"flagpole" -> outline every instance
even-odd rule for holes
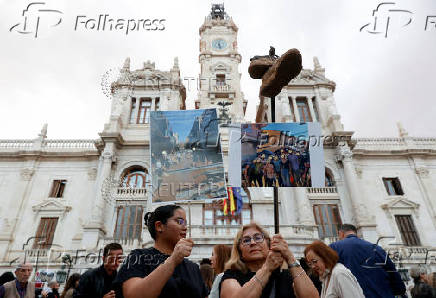
[[[188,234],[188,238],[191,238],[191,224],[192,226],[191,221],[191,201],[188,201],[188,209],[189,215],[188,213],[189,219],[189,223]]]

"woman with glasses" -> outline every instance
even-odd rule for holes
[[[287,244],[283,238],[279,235],[274,235],[271,239],[265,230],[255,223],[251,223],[242,227],[235,237],[230,260],[226,263],[225,270],[219,289],[221,298],[231,298],[235,297],[252,298],[257,297],[267,298],[272,297],[276,298],[293,297],[319,297],[318,293],[310,279],[306,274],[294,257]]]
[[[362,290],[354,275],[345,266],[338,262],[339,257],[335,251],[321,241],[316,241],[306,247],[304,253],[307,263],[318,277],[322,283],[321,298],[327,297],[330,298],[336,297],[343,298],[353,297],[354,298],[365,298]]]
[[[114,282],[116,290],[116,297],[133,298],[157,297],[166,298],[182,298],[186,297],[203,298],[207,296],[208,292],[202,278],[198,265],[185,258],[190,256],[194,244],[192,240],[186,238],[186,213],[182,207],[175,205],[166,205],[158,207],[154,212],[149,212],[145,214],[144,219],[151,236],[155,241],[153,247],[133,250],[124,261]]]

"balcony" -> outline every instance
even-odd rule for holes
[[[306,192],[309,194],[337,194],[337,188],[335,187],[324,187],[322,188],[306,188]]]
[[[190,225],[191,232],[191,236],[197,238],[212,238],[233,239],[242,226],[239,225]],[[317,226],[297,225],[280,225],[280,233],[285,236],[289,237],[304,238],[309,238],[313,239],[316,238],[317,232]],[[262,225],[263,228],[271,235],[275,234],[274,231],[274,225]]]
[[[114,195],[115,199],[120,201],[129,200],[147,200],[147,188],[137,188],[123,187],[119,187],[114,190]]]
[[[224,92],[230,92],[231,90],[232,89],[230,85],[216,85],[212,87],[212,92],[219,92],[217,93]]]

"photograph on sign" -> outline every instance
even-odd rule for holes
[[[150,115],[150,144],[153,194],[152,195],[153,202],[163,202],[178,201],[201,200],[227,197],[223,161],[219,137],[217,113],[215,108],[199,110],[171,111],[152,111]]]
[[[242,124],[241,129],[241,152],[242,184],[247,187],[323,187],[319,184],[324,180],[324,162],[322,156],[322,144],[317,142],[320,138],[315,135],[308,134],[319,131],[310,126],[314,123],[264,123],[262,124]],[[316,158],[311,158],[313,154]],[[310,142],[311,138],[315,141]]]

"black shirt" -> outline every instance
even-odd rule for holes
[[[293,287],[293,281],[291,276],[289,270],[285,270],[276,269],[272,273],[267,283],[262,292],[261,298],[267,298],[271,297],[271,292],[274,287],[275,290],[275,295],[272,297],[279,298],[295,298]],[[252,278],[257,272],[248,272],[244,274],[240,271],[236,270],[226,270],[222,278],[219,287],[220,294],[221,292],[221,286],[223,281],[227,279],[235,279],[242,286]]]
[[[161,298],[203,298],[207,296],[208,292],[201,275],[198,265],[186,259],[184,259],[175,269],[172,275],[163,288],[159,296]],[[122,283],[133,277],[143,278],[152,272],[170,256],[162,253],[153,247],[145,249],[137,249],[132,251],[123,263],[114,282],[114,284],[116,291],[116,297],[123,297],[122,292]]]

